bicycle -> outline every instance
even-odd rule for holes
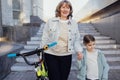
[[[34,66],[35,67],[36,77],[37,77],[36,80],[49,80],[48,77],[48,73],[47,68],[44,57],[44,50],[46,50],[51,47],[55,46],[57,43],[58,42],[54,42],[50,44],[44,46],[43,48],[34,50],[29,52],[21,53],[22,54],[18,53],[11,53],[6,56],[10,58],[12,57],[16,57],[20,56],[24,59],[25,63],[26,63],[31,66]],[[38,58],[39,56],[39,61],[35,62],[32,62],[32,63],[28,61],[26,57],[28,56],[35,55],[33,54],[37,54]],[[41,59],[40,57],[41,55]]]

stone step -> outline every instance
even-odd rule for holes
[[[94,36],[97,41],[97,39],[100,40],[108,40],[112,38],[105,36],[100,36],[102,35],[98,36]],[[81,39],[83,39],[83,36],[81,36]]]
[[[109,66],[120,66],[120,61],[115,61],[113,62],[108,62]]]
[[[33,55],[31,56],[27,56],[26,58],[29,62],[33,63],[34,62],[38,62],[39,60],[38,56],[37,55]],[[16,60],[16,62],[25,62],[23,58],[21,57],[17,57]]]
[[[17,79],[22,80],[35,80],[36,78],[35,72],[33,71],[23,71],[25,72],[21,71],[17,72],[18,71],[14,71],[12,72],[4,79],[2,80],[19,80]],[[119,80],[120,78],[119,73],[120,75],[120,70],[116,70],[118,69],[114,70],[110,70],[109,73],[108,80]],[[78,70],[71,70],[70,73],[68,80],[77,80],[77,77],[76,77],[78,73]]]
[[[94,36],[96,40],[99,39],[105,39],[103,40],[107,39],[107,40],[112,38],[105,36]],[[35,36],[36,37],[31,37],[31,41],[40,41],[41,39],[41,37]],[[83,36],[81,35],[82,40],[83,38]]]
[[[32,45],[25,45],[24,48],[27,49],[35,49],[39,48],[40,45],[38,44],[34,45],[36,44]]]
[[[24,49],[20,51],[20,54],[28,52],[35,50],[36,49]]]
[[[93,27],[90,23],[78,23],[78,26],[87,27],[88,26],[92,26]]]
[[[96,44],[96,48],[103,49],[119,49],[120,47],[120,45],[118,44]],[[32,45],[25,45],[24,48],[27,49],[34,49],[39,48],[40,45],[39,44],[36,44]],[[83,48],[85,48],[84,45]]]
[[[96,42],[96,44],[112,44],[117,42],[115,40],[111,40],[109,39],[110,40],[105,40],[101,39],[103,40],[97,39]],[[82,43],[83,43],[82,39],[81,42]]]
[[[95,47],[99,49],[119,49],[120,47],[120,45],[116,44],[96,44],[96,46]],[[85,48],[84,44],[83,46],[82,44],[83,48]]]
[[[77,26],[80,28],[94,28],[94,27],[90,25],[88,26]]]
[[[38,31],[37,34],[38,35],[39,33],[40,37],[43,33],[42,31]]]
[[[113,49],[109,50],[105,50],[105,49],[101,51],[105,54],[111,55],[109,54],[120,54],[120,49],[115,49],[111,50]]]
[[[36,35],[37,36],[41,37],[43,34],[38,32]]]
[[[120,45],[116,44],[96,44],[96,48],[103,49],[119,49],[120,47]],[[40,45],[39,44],[36,44],[32,45],[27,45],[23,47],[26,49],[34,49],[39,48]],[[85,48],[84,45],[83,48]]]
[[[90,34],[94,36],[100,36],[100,33],[81,33],[80,31],[80,35],[84,36],[85,35]]]
[[[11,71],[28,71],[36,69],[34,67],[34,66],[27,65],[26,63],[16,63],[11,67]]]
[[[110,62],[120,61],[120,56],[116,57],[106,57],[107,61]]]
[[[115,43],[117,42],[114,40],[96,40],[96,44],[105,44],[112,43],[110,44]],[[40,41],[34,40],[36,41],[27,41],[28,46],[29,44],[31,45],[34,44],[32,45],[36,44],[40,44]],[[81,43],[83,43],[82,39],[81,38]]]
[[[116,54],[120,54],[120,49],[103,49],[105,50],[101,50],[104,54],[111,55]]]
[[[1,80],[36,80],[36,76],[35,71],[27,71],[21,72],[23,71],[16,72],[18,71],[15,71],[11,72],[8,76],[4,77],[6,78]]]
[[[118,62],[108,62],[109,65],[111,70],[117,70],[115,69],[120,70],[120,64],[119,66],[120,60],[118,64]],[[72,64],[72,68],[78,68],[78,62],[74,62],[73,60]],[[111,65],[111,63],[112,63],[112,64]]]
[[[39,37],[31,37],[31,39],[29,40],[34,41],[40,41],[42,39]]]
[[[115,54],[105,54],[106,57],[118,57],[119,56],[120,58],[120,54],[119,54],[113,53]],[[120,53],[120,52],[119,51],[119,53]]]
[[[11,71],[33,71],[35,69],[34,66],[27,65],[26,63],[16,63],[11,67]],[[110,70],[120,70],[120,65],[116,66],[110,66]],[[78,70],[77,63],[76,64],[72,64],[71,70]]]
[[[120,56],[112,57],[106,56],[107,61],[110,62],[120,61]],[[73,58],[73,60],[71,61],[76,62],[77,60],[77,58]]]
[[[120,49],[112,49],[114,50],[110,49],[112,50],[106,49],[108,50],[105,49],[103,50],[101,50],[104,55],[105,53],[105,57],[106,56],[110,55],[108,56],[113,55],[120,55]],[[77,56],[77,53],[76,53],[71,56],[75,57]]]
[[[91,30],[97,30],[93,27],[78,27],[78,30],[84,30],[82,31],[87,30],[93,31]]]
[[[109,48],[114,49],[119,49],[120,47],[120,45],[118,44],[101,44],[97,45],[96,43],[96,48],[103,49],[111,49]]]
[[[115,53],[114,56],[106,56],[107,61],[110,62],[120,61],[120,55],[115,57]],[[34,55],[30,56],[27,57],[28,61],[33,62],[35,62],[39,60],[38,56]],[[25,62],[23,58],[21,57],[17,57],[16,60],[18,62]],[[76,61],[78,59],[74,57],[76,57],[76,55],[72,55],[74,56],[73,61]],[[104,52],[104,54],[105,54],[105,53]],[[120,54],[120,53],[119,52],[119,54]],[[76,59],[74,59],[74,58],[75,58]]]
[[[42,34],[43,32],[44,31],[40,30],[37,32]]]
[[[27,41],[28,46],[30,44],[40,44],[40,41]]]
[[[106,55],[110,55],[108,56],[113,55],[120,55],[120,49],[115,49],[111,50],[113,49],[110,50],[106,49],[108,50],[105,49],[101,51]],[[20,51],[21,55],[23,53],[29,52],[34,50],[35,49],[30,50],[32,49],[25,49]],[[76,55],[77,54],[73,54],[74,58]]]
[[[79,32],[90,33],[90,32],[93,33],[97,33],[97,31],[95,30],[79,30]]]
[[[86,23],[88,24],[84,23],[80,23],[80,25],[78,22],[78,26],[81,27],[93,27],[93,25]]]
[[[120,66],[110,66],[110,70],[116,70],[120,71]],[[78,67],[77,66],[73,66],[72,65],[71,70],[78,70]]]
[[[42,32],[37,32],[39,33],[35,34],[41,36],[42,34]]]
[[[84,30],[95,30],[95,28],[93,27],[80,27],[79,25],[78,29],[81,30],[81,29]]]

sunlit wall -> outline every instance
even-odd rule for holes
[[[89,0],[84,6],[83,8],[79,10],[77,14],[75,16],[76,20],[78,21],[88,16],[89,16],[94,13],[100,10],[113,3],[118,0]]]

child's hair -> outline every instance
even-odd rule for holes
[[[89,34],[87,35],[85,35],[83,39],[83,44],[85,44],[85,45],[91,42],[91,41],[95,41],[95,40],[94,36],[93,36]]]
[[[66,3],[66,5],[70,7],[70,13],[67,17],[69,20],[69,17],[73,17],[72,16],[73,11],[72,6],[70,2],[66,0],[63,0],[57,5],[56,9],[55,13],[56,11],[55,15],[56,17],[60,17],[61,16],[60,11],[61,6],[65,3]]]

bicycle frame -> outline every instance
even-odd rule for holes
[[[21,53],[15,53],[9,54],[6,56],[11,57],[16,57],[20,56],[24,59],[25,63],[26,63],[31,66],[34,66],[35,67],[36,75],[37,79],[35,80],[48,80],[47,69],[45,65],[46,65],[45,61],[44,60],[44,50],[46,50],[51,47],[57,44],[58,43],[54,42],[52,43],[47,45],[40,49],[37,49],[29,52],[23,53],[19,54]],[[32,63],[28,61],[26,57],[28,56],[35,55],[33,54],[37,54],[38,58],[39,56],[39,61],[35,62],[32,62]],[[42,57],[40,60],[40,55]]]

